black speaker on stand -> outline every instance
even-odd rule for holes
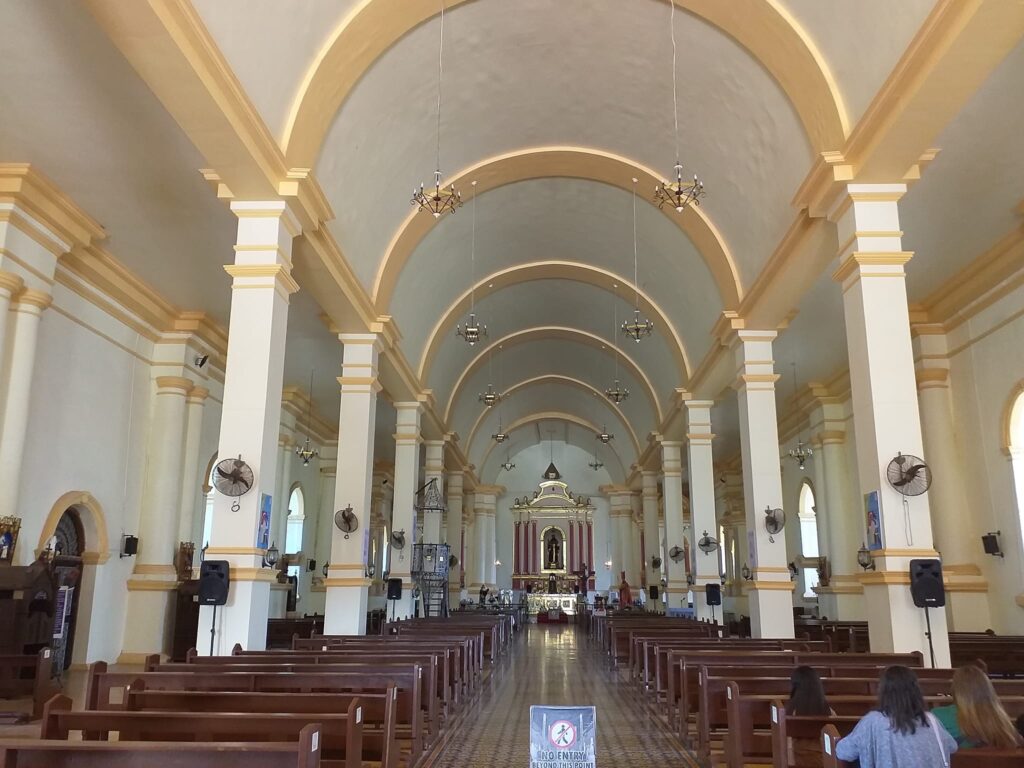
[[[705,585],[706,604],[712,608],[712,617],[713,623],[717,623],[715,615],[715,606],[721,606],[722,602],[721,595],[721,586],[717,583],[709,583]]]
[[[926,624],[926,635],[928,639],[931,662],[931,666],[935,668],[935,659],[929,609],[945,606],[945,593],[942,574],[941,561],[937,559],[912,559],[910,563],[911,594],[915,606],[925,608]]]
[[[402,596],[402,578],[389,578],[387,581],[387,599],[392,601],[392,621],[394,621],[395,615],[395,609],[396,601],[400,600]]]
[[[225,605],[227,601],[230,581],[230,563],[225,560],[202,560],[200,570],[200,575],[197,598],[200,605],[209,605],[213,607],[213,614],[211,619],[210,640],[210,655],[213,656],[216,625],[217,607]]]

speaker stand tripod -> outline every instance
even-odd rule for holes
[[[935,656],[930,619],[929,609],[926,605],[924,608],[926,619],[926,636],[928,640],[931,664],[932,669],[936,667]]]
[[[214,641],[216,624],[217,610],[217,604],[213,604],[213,613],[211,623],[210,636],[211,634],[210,643],[210,654],[211,658],[214,654]]]

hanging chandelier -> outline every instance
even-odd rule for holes
[[[802,436],[798,434],[797,446],[789,451],[788,454],[792,459],[796,461],[800,470],[805,470],[806,460],[813,455],[813,449],[802,442]],[[796,370],[796,363],[791,363],[793,370],[793,396],[795,402],[797,395]]]
[[[597,471],[605,465],[597,459],[596,454],[592,461],[588,463],[588,466],[595,471]]]
[[[414,188],[411,204],[418,206],[419,210],[430,213],[435,219],[439,218],[445,213],[454,213],[456,209],[462,205],[461,195],[451,183],[447,188],[442,189],[442,174],[440,168],[440,139],[442,96],[443,51],[444,9],[444,0],[441,3],[438,68],[437,118],[436,139],[436,162],[434,176],[434,189],[430,190],[421,183],[418,190]]]
[[[296,445],[295,449],[295,453],[301,461],[303,466],[308,466],[312,460],[319,455],[319,450],[312,446],[310,435],[310,429],[312,422],[312,395],[313,371],[311,371],[308,405],[307,427],[305,440],[302,445]]]
[[[608,433],[604,424],[602,427],[602,431],[596,435],[596,438],[604,444],[608,444],[613,438],[614,440],[614,435]]]
[[[477,183],[475,179],[471,184],[474,189],[472,209],[471,264],[470,276],[471,290],[471,300],[469,318],[464,324],[457,325],[456,334],[464,339],[470,346],[474,346],[480,340],[487,337],[487,326],[477,321],[475,313],[475,245],[476,217],[476,197],[475,188]]]
[[[652,333],[654,326],[652,321],[641,316],[639,304],[638,258],[636,212],[636,187],[638,179],[633,177],[632,200],[634,270],[635,306],[633,321],[625,320],[621,327],[623,333],[638,343],[645,337]]]
[[[618,327],[617,314],[617,284],[613,283],[613,327],[612,332],[614,367],[614,381],[613,385],[604,391],[605,396],[611,401],[617,405],[629,398],[629,391],[621,386],[618,375],[619,352],[617,341],[617,331]]]
[[[508,440],[509,434],[502,429],[502,416],[499,409],[498,417],[499,421],[497,432],[491,435],[492,439],[497,443],[500,444]]]
[[[508,452],[506,456],[506,461],[499,466],[507,472],[510,471],[516,467],[516,465],[510,461],[510,457]]]
[[[674,20],[675,4],[674,0],[670,4],[670,30],[672,45],[672,79],[675,149],[676,161],[674,166],[675,182],[665,181],[655,187],[654,200],[662,210],[667,204],[681,214],[690,205],[699,205],[700,198],[704,196],[704,187],[695,174],[692,182],[683,180],[683,167],[679,160],[679,138],[678,115],[677,80],[676,68],[677,50],[674,29]]]
[[[478,400],[488,408],[490,408],[497,404],[501,399],[501,394],[495,390],[492,384],[488,384],[486,391],[478,394]]]

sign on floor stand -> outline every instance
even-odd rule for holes
[[[596,707],[568,707],[530,706],[530,768],[596,768]]]

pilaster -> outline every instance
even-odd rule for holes
[[[426,440],[425,445],[425,462],[423,483],[427,484],[434,480],[437,485],[437,489],[444,499],[445,484],[444,469],[444,440]],[[442,511],[423,511],[423,544],[437,544],[442,543]]]
[[[735,385],[738,395],[746,525],[748,538],[747,562],[753,574],[748,591],[752,635],[761,638],[790,638],[794,636],[792,583],[787,565],[785,528],[771,536],[765,526],[766,510],[782,508],[783,504],[779,458],[779,445],[775,393],[775,383],[779,377],[774,372],[772,345],[777,335],[776,331],[738,330],[732,342],[739,374]]]
[[[218,456],[222,459],[239,456],[253,469],[254,487],[236,499],[215,492],[211,540],[206,558],[228,560],[231,569],[228,603],[217,611],[213,654],[227,654],[236,642],[246,649],[264,649],[273,571],[261,567],[264,550],[258,538],[263,498],[275,493],[289,295],[299,288],[290,275],[292,240],[300,231],[297,223],[284,201],[233,201],[230,206],[238,219],[234,264],[224,267],[233,280],[228,345]],[[201,652],[208,652],[213,609],[205,606],[201,608],[197,644]]]
[[[667,575],[667,608],[672,609],[687,607],[689,588],[684,560],[675,563],[667,554],[674,547],[683,548],[686,535],[684,528],[682,484],[682,443],[678,441],[671,441],[659,436],[662,456],[662,476],[665,531],[665,548],[666,554],[663,567]]]
[[[645,550],[644,554],[645,560],[644,565],[648,587],[657,586],[659,595],[657,600],[648,599],[646,603],[648,612],[663,612],[663,605],[660,598],[661,590],[661,568],[655,568],[652,561],[656,556],[664,561],[666,557],[661,540],[658,510],[658,473],[651,471],[641,471],[642,490],[641,501],[642,507]]]
[[[456,471],[447,473],[447,523],[446,540],[450,548],[451,554],[457,558],[457,564],[449,570],[449,605],[452,610],[459,606],[465,566],[465,556],[463,544],[464,527],[463,518],[463,506],[464,500],[463,487],[464,477],[462,472]]]
[[[906,499],[885,479],[889,462],[900,453],[925,458],[915,378],[904,268],[912,254],[902,250],[897,202],[907,189],[904,184],[850,184],[830,219],[836,222],[839,237],[838,268],[832,277],[842,286],[857,451],[858,485],[862,497],[877,493],[882,547],[873,553],[877,570],[863,575],[872,650],[928,653],[924,611],[914,606],[910,591],[909,563],[912,558],[938,557],[933,545],[929,493]],[[945,612],[933,611],[931,618],[937,665],[949,666],[949,652]]]
[[[720,609],[714,611],[708,606],[705,593],[707,583],[719,584],[721,579],[718,552],[702,553],[696,545],[705,533],[718,540],[718,525],[716,520],[713,451],[712,443],[715,436],[711,430],[711,410],[714,401],[690,400],[685,402],[687,417],[687,448],[693,545],[691,549],[694,565],[694,607],[697,618],[711,620],[715,618],[722,620],[722,613]]]
[[[343,346],[339,420],[339,436],[333,516],[337,511],[350,507],[358,522],[357,530],[347,533],[331,524],[331,561],[325,585],[327,589],[324,632],[328,634],[365,635],[370,581],[367,573],[372,509],[374,446],[377,395],[381,388],[378,379],[378,361],[382,343],[376,334],[343,334],[338,337]]]
[[[396,433],[394,510],[393,515],[393,531],[405,533],[406,546],[400,550],[391,547],[390,577],[403,580],[403,597],[395,605],[395,618],[406,618],[413,615],[413,584],[411,576],[411,557],[417,529],[416,510],[416,491],[420,485],[419,479],[420,425],[422,406],[418,401],[396,403],[397,419]]]

